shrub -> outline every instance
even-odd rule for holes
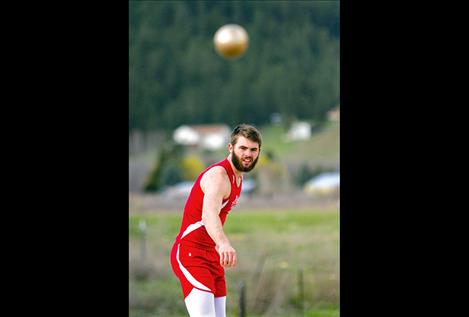
[[[185,157],[181,161],[180,165],[181,169],[181,178],[187,181],[192,181],[196,179],[199,174],[205,167],[205,165],[199,157],[194,155],[189,155]]]

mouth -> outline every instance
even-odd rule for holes
[[[252,163],[252,159],[250,158],[244,158],[246,159],[242,159],[243,164],[248,165]]]

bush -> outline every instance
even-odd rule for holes
[[[183,158],[180,164],[181,169],[182,179],[188,181],[194,181],[197,177],[202,171],[205,167],[205,165],[199,157],[194,155],[190,155]]]
[[[181,181],[183,177],[178,169],[181,155],[182,155],[182,147],[173,143],[168,143],[161,149],[153,166],[144,183],[144,192],[155,192],[167,185],[172,185]]]

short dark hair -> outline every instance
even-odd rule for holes
[[[231,141],[230,143],[234,146],[237,142],[239,136],[242,136],[250,140],[259,144],[259,149],[261,146],[262,142],[262,138],[260,133],[257,128],[252,125],[246,124],[243,123],[236,126],[232,132],[231,137]]]

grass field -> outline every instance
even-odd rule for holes
[[[227,291],[227,316],[234,317],[239,315],[239,290],[242,282],[246,287],[247,316],[255,317],[264,316],[302,316],[302,306],[305,312],[304,316],[317,317],[339,317],[339,213],[336,207],[321,209],[285,210],[275,211],[263,210],[241,211],[233,210],[228,217],[224,229],[238,253],[238,264],[236,268],[226,269]],[[172,243],[179,230],[182,214],[171,212],[157,212],[149,214],[141,215],[131,214],[129,218],[129,280],[129,293],[130,317],[188,316],[182,301],[180,286],[170,267],[169,254]],[[139,229],[139,225],[143,220],[146,224],[145,240]],[[300,291],[303,282],[303,293]]]
[[[285,136],[286,132],[282,126],[276,125],[269,125],[262,128],[263,144],[264,150],[272,150],[285,161],[301,161],[305,160],[309,161],[314,160],[337,162],[339,157],[339,122],[327,122],[320,130],[313,133],[310,139],[301,141],[291,142],[286,141]]]

